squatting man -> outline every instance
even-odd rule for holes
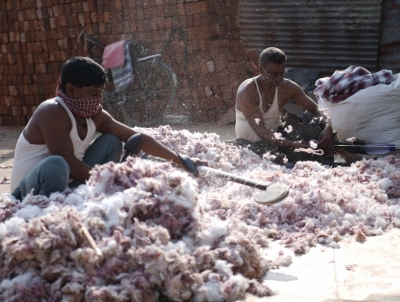
[[[102,108],[102,92],[107,81],[106,73],[103,67],[91,59],[84,57],[75,57],[70,59],[64,64],[56,91],[56,97],[46,100],[39,105],[21,134],[17,142],[11,178],[11,192],[14,197],[21,200],[33,190],[33,194],[49,196],[52,192],[62,192],[68,187],[76,187],[89,179],[91,168],[111,161],[119,162],[122,152],[122,142],[126,142],[136,131],[114,119],[111,115]],[[189,158],[181,156],[148,135],[142,134],[142,151],[149,154],[180,165],[194,174],[193,163]],[[93,141],[96,132],[102,133]],[[198,164],[205,164],[197,160],[193,161]]]
[[[302,140],[290,140],[282,137],[276,136],[276,132],[282,132],[282,107],[291,99],[314,116],[320,119],[321,131],[318,137],[318,143],[317,147],[325,151],[332,152],[333,146],[332,147],[333,132],[330,119],[313,100],[306,95],[299,85],[287,79],[284,79],[285,66],[287,59],[283,51],[274,47],[270,47],[263,50],[259,57],[259,63],[260,75],[246,80],[239,86],[236,98],[236,120],[235,129],[237,142],[244,141],[244,145],[250,145],[250,149],[255,146],[259,149],[261,145],[261,154],[278,147],[283,150],[288,149],[305,149],[310,148],[310,143]],[[337,150],[338,154],[344,158],[346,162],[352,162],[363,159],[361,155],[351,153],[344,149]]]

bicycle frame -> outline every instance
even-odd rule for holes
[[[134,77],[133,82],[121,90],[109,92],[105,95],[105,103],[118,105],[126,123],[138,126],[145,126],[164,123],[164,118],[167,114],[172,106],[176,94],[177,84],[177,77],[174,71],[166,64],[161,59],[161,53],[140,57],[138,56],[145,54],[146,50],[140,42],[131,45],[136,48],[130,48],[131,53],[132,69]],[[96,61],[102,61],[102,58],[94,58],[94,53],[98,47],[103,52],[106,46],[98,40],[84,31],[78,35],[78,43],[83,35],[85,43],[85,49],[87,49],[87,41],[93,45],[88,52],[88,56]],[[136,111],[143,106],[144,113],[140,115],[143,121],[136,121],[132,117]],[[135,43],[134,41],[129,43]]]

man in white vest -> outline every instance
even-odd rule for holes
[[[334,134],[329,116],[310,98],[306,95],[299,85],[287,79],[284,79],[286,56],[280,49],[274,47],[270,47],[260,52],[259,61],[260,75],[246,80],[239,86],[236,98],[236,119],[235,128],[237,140],[236,141],[244,146],[248,146],[260,155],[268,151],[275,150],[278,146],[281,150],[310,149],[310,143],[300,138],[293,140],[281,136],[278,132],[282,132],[282,108],[288,101],[292,100],[302,107],[309,113],[319,119],[320,132],[317,136],[317,148],[329,153],[333,153],[332,146],[332,141]],[[337,151],[344,158],[346,162],[353,162],[362,158],[360,155],[351,153],[343,149]]]
[[[88,57],[73,57],[64,64],[56,92],[56,97],[45,101],[38,106],[18,140],[16,147],[11,178],[11,190],[14,197],[21,200],[33,190],[33,194],[49,196],[52,192],[63,192],[68,186],[75,187],[89,179],[89,172],[94,165],[106,163],[110,161],[119,162],[122,152],[122,142],[126,142],[136,131],[114,119],[111,115],[102,108],[102,92],[107,80],[105,71],[103,67]],[[146,134],[141,134],[142,140],[142,150],[151,155],[162,158],[185,167],[178,154]],[[96,132],[103,133],[93,141]]]

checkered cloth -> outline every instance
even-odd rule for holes
[[[113,79],[114,88],[116,92],[124,90],[126,86],[130,84],[134,79],[134,74],[132,66],[132,60],[129,47],[131,43],[128,41],[121,41],[108,45],[110,46],[117,45],[114,52],[110,52],[103,56],[103,66],[111,71]],[[108,64],[108,62],[113,62],[112,64]]]
[[[371,73],[367,70],[361,67],[350,66],[346,69],[340,71],[336,70],[332,76],[318,79],[315,84],[316,88],[314,92],[317,98],[321,98],[332,103],[336,103],[345,99],[362,89],[379,84],[390,84],[393,79],[393,74],[391,70],[382,70],[375,73]]]
[[[58,86],[56,89],[56,96],[59,96],[64,102],[71,111],[73,113],[78,116],[88,118],[100,114],[102,111],[102,106],[101,104],[103,100],[103,96],[101,95],[89,98],[79,99],[74,99],[70,98],[67,94],[62,91],[60,87],[61,83],[61,79],[59,77],[58,82]]]

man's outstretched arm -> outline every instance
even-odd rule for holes
[[[117,121],[113,118],[105,110],[97,117],[93,118],[94,121],[99,132],[104,133],[114,134],[124,142],[125,142],[133,135],[138,133],[138,132],[124,124]],[[181,166],[186,170],[188,170],[184,163],[182,162],[177,153],[148,135],[141,133],[142,141],[142,146],[141,150],[146,153],[153,156],[165,159]]]
[[[318,147],[323,149],[332,148],[332,134],[333,132],[330,117],[327,111],[317,105],[311,98],[307,96],[301,88],[294,82],[290,82],[291,98],[299,105],[309,112],[314,116],[320,119],[320,124],[322,125],[323,129],[319,136],[318,143]]]

